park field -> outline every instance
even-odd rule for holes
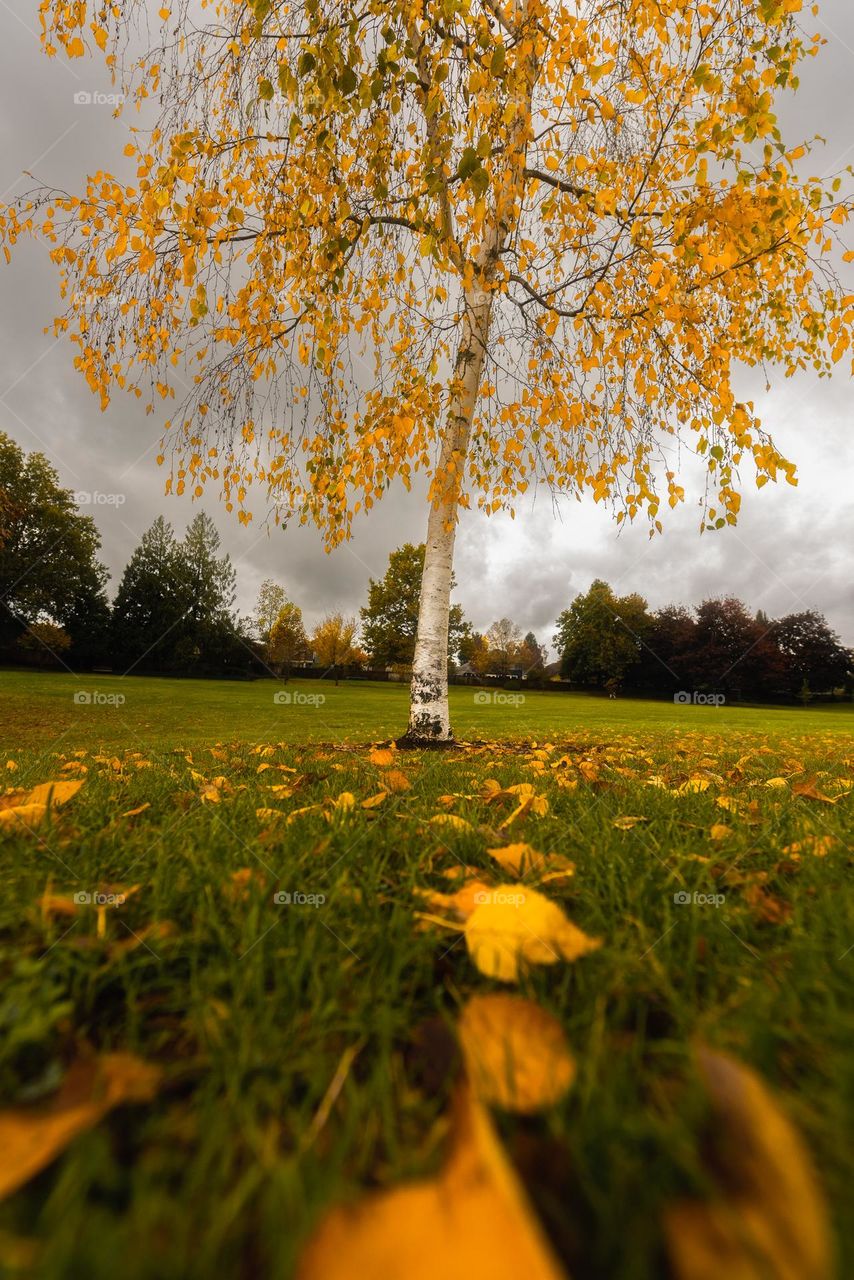
[[[118,1256],[129,1280],[274,1277],[331,1280],[417,1275],[586,1280],[699,1280],[704,1247],[738,1276],[815,1280],[853,1275],[854,969],[854,716],[850,707],[784,710],[694,707],[532,692],[522,703],[478,700],[473,689],[451,690],[458,747],[443,753],[402,753],[386,745],[406,724],[404,687],[314,681],[243,684],[0,672],[0,1151],[0,1273],[113,1280]],[[531,1026],[526,1069],[489,1056],[490,1020],[508,1007]],[[491,1225],[475,1263],[465,1242],[483,1226],[456,1171],[462,1150],[475,1159]],[[455,1200],[440,1225],[426,1198],[436,1184]],[[472,1009],[480,1010],[482,1061],[472,1047]]]

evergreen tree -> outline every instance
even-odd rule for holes
[[[189,605],[183,559],[171,525],[159,516],[146,532],[124,571],[114,603],[112,617],[112,645],[115,665],[123,670],[136,669],[160,672],[174,670],[177,664],[177,649],[183,637],[183,624]]]

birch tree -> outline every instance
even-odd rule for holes
[[[783,141],[774,112],[776,96],[797,88],[799,64],[822,43],[798,25],[803,0],[168,0],[161,1],[39,0],[47,54],[105,56],[139,118],[127,154],[133,172],[93,173],[80,194],[39,189],[0,215],[6,249],[27,231],[48,240],[68,307],[56,324],[77,345],[76,364],[104,405],[119,386],[165,417],[162,460],[171,490],[199,495],[211,484],[245,524],[257,513],[318,526],[331,549],[349,536],[354,517],[375,507],[393,482],[427,481],[427,532],[408,741],[450,741],[447,699],[448,610],[455,534],[461,508],[512,512],[533,486],[609,504],[617,520],[642,518],[659,532],[663,510],[685,499],[677,460],[694,453],[705,462],[702,527],[720,527],[738,518],[740,469],[752,468],[757,485],[796,473],[733,386],[738,366],[826,372],[848,355],[854,311],[833,269],[850,209],[838,179],[811,179],[803,140]],[[161,24],[148,55],[127,42]]]

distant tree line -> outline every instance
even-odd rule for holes
[[[707,599],[692,611],[674,604],[652,612],[640,594],[617,596],[607,583],[597,579],[558,619],[554,644],[560,655],[560,675],[577,686],[610,690],[628,689],[660,695],[694,691],[722,693],[733,700],[808,699],[813,695],[851,689],[854,657],[817,611],[805,610],[772,620],[761,611],[753,615],[738,598]]]
[[[211,518],[200,512],[181,536],[160,516],[143,536],[122,574],[112,606],[106,597],[107,570],[97,557],[102,543],[93,519],[79,511],[73,494],[60,486],[56,472],[40,453],[27,454],[0,432],[0,659],[43,667],[108,668],[121,672],[233,676],[272,674],[280,678],[308,668],[337,679],[345,672],[366,668],[405,678],[413,659],[425,546],[407,543],[391,553],[384,577],[369,580],[367,600],[358,619],[334,611],[307,634],[300,608],[274,580],[263,582],[253,615],[241,618],[236,611],[237,577]],[[450,614],[451,669],[462,679],[535,681],[561,678],[575,687],[669,695],[681,691],[716,691],[735,699],[808,697],[851,687],[854,659],[817,612],[805,611],[772,620],[732,598],[705,601],[692,612],[673,604],[652,613],[641,595],[617,596],[607,583],[597,580],[558,617],[554,642],[560,661],[547,667],[547,648],[508,617],[499,618],[483,633],[474,630],[456,603]]]

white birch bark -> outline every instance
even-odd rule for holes
[[[500,256],[517,214],[529,137],[531,102],[538,69],[533,50],[525,63],[519,113],[507,139],[505,172],[497,191],[493,219],[477,255],[473,288],[466,292],[461,338],[454,369],[455,396],[450,406],[437,472],[442,484],[435,486],[429,514],[416,643],[411,686],[409,728],[402,742],[408,744],[439,745],[454,741],[449,718],[447,669],[450,597],[457,518],[465,465],[487,351],[494,301],[493,287]],[[504,27],[517,37],[528,18],[529,0],[518,0],[515,5],[493,7]],[[443,220],[450,223],[450,212],[446,202]]]
[[[484,367],[492,307],[492,293],[467,294],[462,335],[453,373],[459,389],[451,406],[439,460],[438,472],[444,487],[434,495],[429,514],[410,700],[410,717],[406,741],[444,744],[453,740],[449,717],[447,668],[450,597],[458,508],[464,466]]]

